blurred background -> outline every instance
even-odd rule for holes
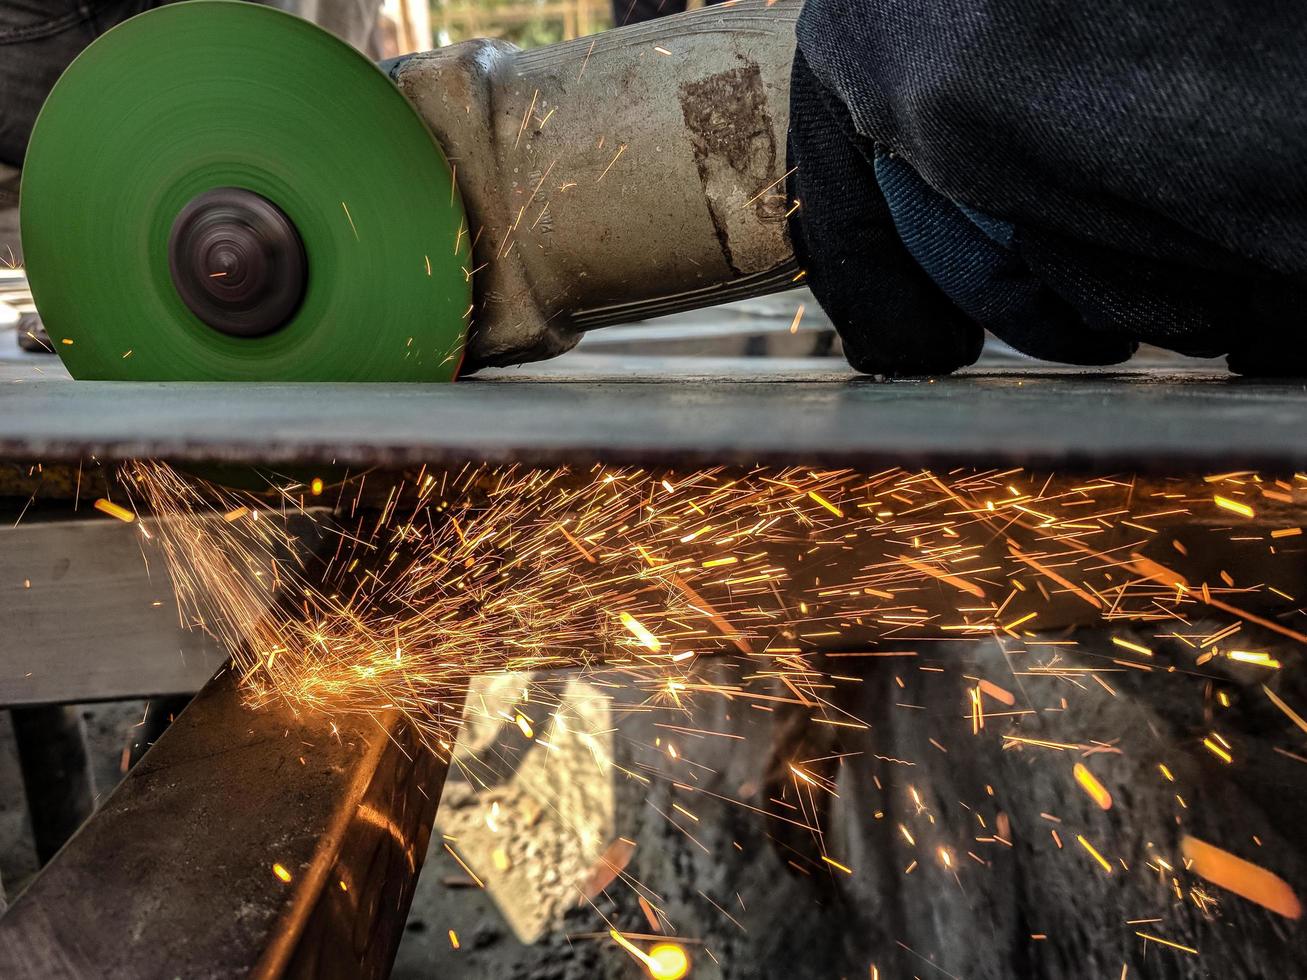
[[[379,59],[480,37],[501,38],[525,49],[584,36],[657,13],[668,13],[705,6],[703,0],[669,0],[661,5],[655,0],[516,0],[384,0],[373,38],[360,43],[358,38],[348,38]],[[351,6],[347,4],[309,1],[289,4],[328,27],[327,7]],[[361,14],[372,5],[366,1],[353,4]],[[322,6],[322,12],[308,8]]]

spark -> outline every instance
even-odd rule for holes
[[[601,182],[627,148],[627,144],[621,144],[617,152],[607,166],[599,176],[595,183]]]
[[[280,863],[273,863],[272,868],[273,874],[284,883],[290,883],[292,880],[292,874]]]
[[[652,963],[648,964],[651,977],[655,980],[680,980],[688,974],[691,964],[688,954],[682,946],[672,943],[659,943],[650,948],[649,955]]]
[[[614,928],[608,933],[617,944],[648,969],[651,975],[656,975],[654,971],[660,968],[658,963],[648,954],[647,954]]]
[[[980,691],[1003,704],[1009,707],[1015,705],[1015,696],[1003,688],[987,680],[981,679],[978,684]]]
[[[906,556],[900,556],[900,560],[910,568],[950,585],[959,590],[983,599],[985,595],[983,589],[959,577],[942,572],[923,562],[917,561]]]
[[[557,750],[561,737],[582,733],[579,719],[549,684],[524,679],[519,696],[498,707],[468,696],[470,676],[509,673],[533,678],[566,668],[606,688],[630,687],[640,711],[667,713],[657,720],[656,762],[620,767],[591,742],[597,765],[645,787],[674,771],[673,783],[686,794],[706,792],[696,748],[715,736],[737,737],[690,715],[705,702],[720,702],[725,713],[800,711],[824,731],[866,730],[875,719],[856,715],[834,692],[866,680],[855,665],[881,666],[895,695],[884,707],[960,727],[961,732],[1028,755],[1023,762],[1060,761],[1035,750],[1073,752],[1070,775],[1103,811],[1124,806],[1128,792],[1094,774],[1125,773],[1090,755],[1125,754],[1120,733],[1042,723],[1056,714],[1069,718],[1087,700],[1128,696],[1108,674],[1130,670],[1130,684],[1145,683],[1168,672],[1208,683],[1202,695],[1204,711],[1229,702],[1239,680],[1210,678],[1201,671],[1214,657],[1244,675],[1297,662],[1252,637],[1264,629],[1301,643],[1300,612],[1289,595],[1226,563],[1235,574],[1204,582],[1226,553],[1200,559],[1198,534],[1224,547],[1231,531],[1185,523],[1209,505],[1209,490],[1130,478],[1073,478],[964,468],[942,473],[891,468],[876,474],[797,467],[677,470],[606,466],[558,469],[478,464],[377,483],[376,476],[333,476],[329,507],[322,481],[288,482],[266,495],[229,491],[152,462],[134,462],[121,471],[131,498],[121,510],[150,517],[185,621],[203,625],[230,655],[250,705],[288,702],[298,712],[409,715],[422,743],[447,759],[466,717],[487,717],[512,752]],[[853,874],[853,869],[828,854],[815,800],[841,791],[835,767],[858,753],[780,759],[770,797],[756,786],[719,799],[819,835],[791,866]],[[1278,876],[1238,858],[1199,861],[1188,844],[1183,868],[1146,860],[1178,881],[1175,890],[1217,886],[1284,914],[1297,895]],[[938,808],[923,781],[902,821],[881,810],[873,814],[921,860],[960,873],[962,855],[982,863],[989,855],[941,846]],[[952,664],[923,645],[968,635],[999,643],[1014,684],[992,668]],[[1193,759],[1154,760],[1157,795],[1196,813],[1193,789],[1183,783]],[[1011,847],[1021,802],[975,811],[978,841]],[[1048,828],[1061,851],[1068,836],[1093,860],[1070,863],[1082,874],[1121,876],[1126,860],[1110,860],[1071,825]],[[686,796],[658,811],[702,849],[709,844],[691,836],[714,817]],[[931,711],[910,676],[958,683],[955,711]],[[885,770],[927,774],[930,761],[867,754],[878,790]],[[1188,744],[1231,765],[1236,748],[1214,731]],[[508,851],[488,846],[467,852],[487,864],[488,880],[501,881]],[[954,751],[959,728],[922,731],[919,745]],[[1307,733],[1307,720],[1266,685],[1265,696],[1293,724],[1286,731]],[[725,682],[700,666],[723,659],[747,666],[743,680]],[[1071,606],[1077,621],[1098,623],[1100,640],[1062,631]],[[475,885],[485,886],[451,838],[444,845]],[[1307,476],[1283,491],[1296,502],[1307,492]],[[612,936],[638,950],[654,937]],[[493,829],[513,831],[507,815],[492,812]],[[1179,527],[1187,527],[1183,552],[1169,546]],[[1144,555],[1169,554],[1174,569]]]
[[[821,494],[815,491],[809,491],[808,496],[824,508],[829,511],[837,517],[843,518],[844,514],[839,508],[828,499]]]
[[[799,168],[795,167],[787,171],[781,176],[764,187],[745,203],[742,207],[746,208],[753,204],[765,195],[769,191],[776,187],[784,181],[795,172]]]
[[[1172,948],[1194,955],[1198,955],[1199,950],[1163,938],[1154,936],[1137,930],[1135,934],[1146,941],[1157,943]]]
[[[341,204],[356,241],[360,241],[359,235],[353,219],[346,202],[342,201]]]
[[[1281,665],[1279,661],[1273,658],[1265,651],[1254,651],[1232,650],[1227,653],[1229,658],[1236,661],[1274,669],[1278,669]]]
[[[596,42],[596,40],[592,40],[578,73],[577,80],[579,81],[584,74],[590,57],[593,52]]]
[[[478,888],[485,888],[483,880],[478,876],[475,873],[450,845],[446,842],[444,845],[445,849],[455,860],[467,875],[471,878]]]
[[[1103,811],[1111,810],[1113,801],[1110,793],[1096,777],[1081,763],[1076,763],[1073,770],[1075,780]]]
[[[661,648],[661,642],[641,622],[628,612],[622,611],[619,616],[621,622],[640,642],[643,646],[653,652],[658,652]]]
[[[852,869],[845,865],[825,855],[820,856],[824,862],[849,875],[853,874]]]
[[[1215,504],[1221,508],[1247,518],[1253,518],[1255,513],[1252,507],[1248,505],[1220,495],[1214,495],[1213,499]]]
[[[1078,834],[1076,838],[1081,847],[1100,865],[1106,874],[1110,876],[1113,872],[1112,866],[1090,842],[1082,835]]]
[[[94,508],[125,523],[131,523],[136,520],[136,515],[130,510],[112,502],[104,498],[99,498],[94,503]]]
[[[1229,752],[1210,738],[1204,738],[1202,744],[1211,752],[1227,764],[1232,763],[1233,759]]]
[[[1270,701],[1278,708],[1301,730],[1307,734],[1307,719],[1305,719],[1295,711],[1268,687],[1263,684],[1262,689]]]
[[[801,320],[804,314],[805,306],[801,302],[798,307],[789,328],[789,333],[793,335],[797,334]]]
[[[1036,612],[1031,612],[1026,614],[1014,621],[1005,625],[1003,629],[1008,632],[1012,632],[1016,627],[1021,625],[1034,619],[1039,614]]]
[[[531,101],[523,115],[515,143],[515,149],[519,145],[522,136],[534,111],[539,95],[539,89],[534,89]]]
[[[1062,750],[1075,750],[1081,747],[1076,744],[1055,742],[1046,740],[1035,739],[1009,735],[1002,736],[1006,741],[1019,744],[1027,744],[1047,748]]]
[[[1301,903],[1290,885],[1274,873],[1203,841],[1187,835],[1181,841],[1182,852],[1190,870],[1212,883],[1290,919],[1300,919],[1302,912]]]
[[[1119,637],[1114,636],[1111,641],[1115,645],[1148,657],[1154,657],[1153,651],[1147,647]]]

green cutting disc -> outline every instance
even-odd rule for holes
[[[30,287],[52,342],[75,378],[133,380],[452,381],[461,360],[472,305],[465,217],[448,163],[413,108],[380,70],[357,51],[312,24],[271,8],[235,0],[192,0],[142,14],[111,30],[87,48],[62,76],[39,115],[23,171],[20,214]]]

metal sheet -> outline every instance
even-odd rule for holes
[[[677,465],[762,462],[855,465],[1005,465],[1168,472],[1240,467],[1286,470],[1307,466],[1307,390],[1301,382],[1250,382],[1198,371],[1091,373],[1069,371],[972,373],[935,381],[884,383],[848,376],[821,360],[804,362],[691,361],[676,378],[665,360],[656,366],[658,382],[633,377],[628,363],[619,380],[594,380],[596,373],[577,373],[499,374],[524,379],[476,381],[449,386],[393,385],[195,385],[33,381],[0,385],[0,457],[70,461],[93,454],[102,459],[140,456],[278,464],[401,465],[479,459],[548,463],[629,462]]]
[[[0,977],[17,978],[236,976],[383,977],[389,970],[427,844],[446,768],[432,753],[418,749],[411,729],[392,712],[368,718],[297,718],[283,705],[252,711],[243,705],[231,674],[224,672],[208,684],[98,811],[0,919]]]

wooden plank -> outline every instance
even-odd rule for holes
[[[134,525],[103,518],[25,524],[0,530],[0,706],[107,700],[193,692],[199,689],[224,659],[216,644],[199,631],[184,630],[179,624],[171,580],[161,555]]]

